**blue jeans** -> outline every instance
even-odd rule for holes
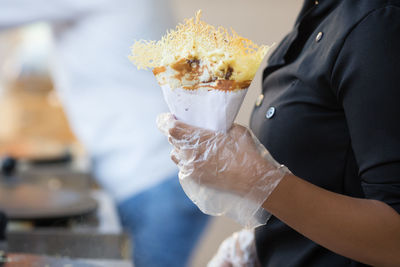
[[[178,177],[174,176],[158,185],[134,196],[120,204],[118,208],[121,220],[124,227],[130,232],[133,243],[133,259],[135,267],[174,267],[187,266],[189,260],[192,252],[208,221],[208,216],[202,213],[188,198],[180,186]]]

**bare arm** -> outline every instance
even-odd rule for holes
[[[330,250],[349,258],[374,266],[400,266],[400,215],[388,205],[380,201],[354,198],[331,192],[316,186],[293,175],[287,175],[273,192],[263,206],[267,210],[291,227],[310,239]]]
[[[357,25],[347,37],[339,54],[332,72],[332,86],[342,104],[358,169],[360,184],[364,191],[366,199],[353,198],[327,191],[294,176],[285,177],[263,206],[291,227],[321,245],[339,254],[371,265],[386,266],[400,266],[400,216],[393,208],[381,201],[371,200],[372,198],[399,203],[400,147],[400,128],[397,115],[400,111],[398,103],[399,90],[397,70],[400,66],[398,48],[400,44],[399,31],[399,20],[400,9],[391,5],[373,12]]]

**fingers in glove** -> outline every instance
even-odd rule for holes
[[[194,168],[195,154],[193,154],[193,151],[182,151],[178,149],[180,148],[175,148],[171,151],[170,156],[172,161],[178,166],[180,170],[185,170],[185,173],[188,172],[192,173]]]
[[[212,138],[216,135],[216,133],[212,131],[192,126],[179,121],[176,121],[173,127],[169,129],[169,135],[179,143],[179,141],[183,141],[186,143],[184,144],[197,145],[203,143]]]
[[[261,265],[259,265],[255,247],[254,236],[254,230],[244,230],[235,233],[225,240],[220,246],[217,253],[213,258],[208,265],[208,267],[218,267],[225,266],[222,264],[231,264],[227,266],[253,267],[257,267]]]
[[[156,123],[158,128],[164,135],[168,136],[168,133],[169,129],[174,127],[176,121],[177,121],[173,114],[169,113],[162,113],[157,116]]]
[[[170,156],[172,161],[177,165],[179,165],[180,160],[179,159],[177,153],[178,155],[178,153],[175,149],[171,151]]]
[[[181,139],[185,136],[187,136],[195,134],[198,128],[184,123],[179,121],[177,121],[173,124],[175,125],[169,129],[169,135],[176,139]]]

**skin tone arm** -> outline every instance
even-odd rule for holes
[[[316,186],[289,173],[283,179],[264,204],[263,207],[288,225],[308,238],[332,251],[349,258],[374,266],[400,266],[400,215],[388,205],[380,201],[354,198],[331,192]]]
[[[317,243],[336,253],[363,263],[375,266],[400,266],[400,215],[386,203],[376,200],[355,198],[335,193],[316,186],[288,172],[261,206],[265,209],[300,233]],[[180,166],[190,164],[195,178],[204,177],[199,183],[208,186],[236,193],[247,192],[254,186],[255,181],[262,181],[267,185],[276,178],[272,176],[263,180],[262,175],[275,167],[268,158],[257,152],[251,136],[245,128],[236,125],[226,134],[220,134],[187,125],[178,121],[172,121],[173,126],[168,131],[170,141],[174,146],[174,152],[171,156],[173,161]],[[217,171],[217,175],[211,171],[216,168],[214,162],[219,162],[224,168]],[[253,171],[257,169],[262,171]]]

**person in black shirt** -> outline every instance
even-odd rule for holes
[[[257,227],[255,241],[259,263],[263,266],[361,266],[365,264],[381,266],[400,266],[400,79],[400,0],[326,0],[314,1],[306,0],[292,32],[287,35],[269,58],[268,65],[263,74],[263,91],[257,102],[252,115],[250,126],[255,135],[277,162],[290,169],[261,206],[273,215],[265,226]],[[257,145],[242,127],[236,125],[226,134],[214,133],[175,121],[173,127],[169,130],[170,140],[178,152],[182,147],[182,143],[190,142],[192,150],[190,155],[202,160],[202,164],[195,165],[197,175],[206,173],[210,178],[199,182],[206,186],[214,186],[225,190],[236,191],[243,196],[251,198],[249,194],[241,194],[239,186],[245,187],[256,182],[248,177],[258,165],[236,168],[227,175],[225,170],[212,175],[211,169],[216,165],[230,166],[228,162],[235,161]],[[174,153],[173,160],[182,168],[187,162],[183,153]],[[231,152],[225,147],[228,143],[220,140],[229,140],[242,147]],[[266,159],[261,156],[252,160],[258,163]],[[270,162],[266,169],[271,169],[274,164]]]

